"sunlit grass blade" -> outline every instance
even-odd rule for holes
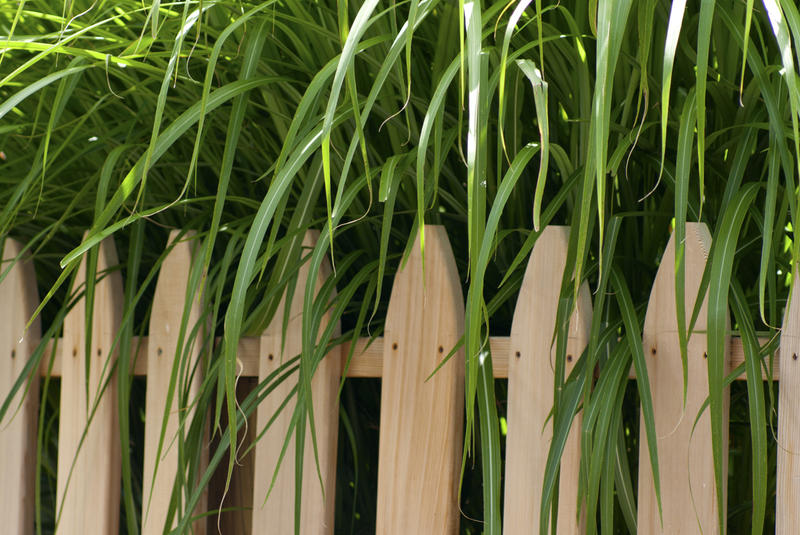
[[[371,16],[377,5],[377,0],[367,0],[361,6],[350,28],[335,72],[331,90],[324,117],[321,148],[328,218],[329,234],[331,249],[333,248],[333,227],[331,221],[332,208],[331,197],[331,169],[330,152],[331,132],[333,125],[333,121],[345,75],[352,65],[357,51],[357,46],[364,33],[371,23]]]
[[[706,92],[712,22],[714,15],[716,0],[702,0],[700,10],[698,28],[696,82],[695,92],[696,102],[697,136],[697,149],[700,209],[701,215],[705,197],[705,191],[704,187],[705,179],[706,128]]]
[[[540,227],[540,219],[541,205],[545,187],[549,161],[549,131],[547,82],[542,79],[541,74],[533,62],[526,60],[517,60],[517,64],[532,85],[540,137],[541,152],[540,157],[540,164],[533,206],[533,220],[534,230],[538,231]]]
[[[501,514],[501,487],[500,483],[501,461],[499,438],[499,426],[495,401],[494,377],[492,367],[490,353],[486,352],[479,354],[479,377],[477,395],[477,400],[480,416],[481,458],[482,473],[484,480],[484,534],[489,535],[498,535],[502,533]]]
[[[671,88],[675,56],[684,16],[686,5],[686,0],[677,0],[671,4],[665,47],[663,57],[663,64],[661,90],[662,91],[661,98],[662,103],[661,108],[661,164],[659,177],[663,171],[663,167],[667,143],[667,139],[668,116],[670,109],[670,92]]]
[[[685,100],[681,117],[681,127],[679,133],[675,175],[675,227],[674,231],[675,239],[675,291],[678,334],[683,376],[683,403],[686,404],[688,379],[688,358],[687,354],[688,334],[686,326],[685,287],[685,274],[686,260],[685,256],[686,224],[689,191],[689,187],[696,109],[696,101],[691,91]]]
[[[467,69],[467,148],[466,152],[467,234],[470,279],[480,279],[478,253],[484,236],[486,201],[486,173],[485,161],[480,160],[485,151],[485,137],[480,136],[484,131],[481,122],[484,112],[488,107],[485,100],[489,98],[487,83],[483,83],[488,73],[488,57],[482,54],[482,11],[480,0],[472,0],[464,3],[464,22],[466,26],[466,47],[464,51]],[[477,359],[483,343],[480,326],[482,321],[483,293],[479,286],[473,284],[468,295],[465,317],[466,379],[466,420],[465,431],[466,451],[471,451],[472,435],[474,431],[474,405],[477,392],[478,374]],[[420,243],[424,250],[424,226],[420,226]]]

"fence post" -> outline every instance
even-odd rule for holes
[[[35,458],[39,379],[34,377],[27,392],[24,387],[15,395],[0,426],[0,504],[0,517],[3,523],[2,531],[14,535],[26,535],[33,532]],[[38,305],[38,297],[35,272],[31,261],[23,257],[12,267],[0,284],[0,303],[4,304],[0,309],[0,405],[9,394],[13,385],[27,363],[40,339],[40,324],[38,318],[26,332],[25,326]],[[0,267],[0,273],[5,273],[8,268],[7,262],[18,257],[22,250],[22,245],[10,238],[6,238],[3,250],[3,263]]]
[[[559,303],[561,283],[566,261],[569,238],[569,226],[547,226],[537,240],[528,263],[516,305],[511,331],[508,376],[508,393],[504,522],[504,534],[527,534],[539,529],[540,506],[545,468],[552,435],[552,423],[549,419],[554,397],[554,347],[551,347]],[[558,534],[576,534],[584,532],[585,518],[578,514],[578,492],[581,448],[580,435],[582,416],[580,412],[575,418],[562,456],[559,487]],[[579,301],[571,317],[567,351],[566,374],[570,372],[588,341],[592,310],[588,286],[584,283],[579,294]]]
[[[324,485],[321,490],[310,432],[306,433],[304,448],[300,534],[333,534],[334,521],[336,458],[338,429],[338,390],[342,366],[340,350],[337,346],[321,361],[314,374],[311,385],[320,474]],[[291,398],[267,432],[256,444],[252,524],[255,530],[267,529],[271,533],[294,533],[295,477],[295,448],[293,436],[288,447],[269,498],[264,502],[272,480],[296,404],[291,388],[298,382],[295,372],[284,381],[259,404],[257,411],[258,427],[250,433],[258,433],[263,429],[291,393]],[[302,352],[302,335],[303,299],[309,272],[309,263],[305,262],[299,271],[296,288],[291,299],[288,325],[284,337],[283,328],[284,309],[287,305],[285,296],[272,321],[261,337],[259,382],[263,381],[289,359]],[[327,261],[321,266],[316,283],[316,292],[330,276],[330,267]],[[307,231],[303,243],[304,248],[314,247],[320,235],[317,231]],[[330,320],[327,313],[320,328],[324,329]],[[337,326],[334,336],[340,331]]]
[[[781,535],[795,533],[800,522],[800,362],[797,357],[800,352],[800,297],[794,290],[799,287],[797,282],[800,275],[795,269],[792,285],[792,296],[784,316],[780,345],[780,377],[778,423],[776,495],[776,534]]]
[[[459,523],[457,492],[463,438],[464,362],[463,348],[429,379],[430,375],[462,336],[464,327],[464,306],[459,277],[451,248],[444,227],[426,225],[425,265],[424,276],[418,235],[406,265],[396,275],[390,299],[385,326],[379,448],[377,533],[384,535],[415,533],[445,534],[457,532]]]
[[[120,452],[116,387],[116,373],[110,373],[117,353],[109,354],[121,323],[123,299],[121,275],[119,271],[106,271],[119,265],[112,237],[106,238],[99,246],[97,273],[103,277],[96,283],[92,324],[92,340],[86,340],[85,296],[78,302],[65,318],[61,365],[62,369],[59,432],[57,491],[57,533],[64,535],[83,535],[87,533],[118,533],[120,498]],[[83,284],[86,280],[86,254],[79,268],[74,290],[83,291]],[[87,385],[85,348],[89,347],[89,372]],[[87,422],[96,403],[96,408],[87,431]],[[98,401],[98,396],[104,385],[104,390]]]
[[[195,242],[189,241],[191,234],[182,236],[178,230],[170,232],[169,244],[179,239],[162,263],[155,291],[149,325],[149,339],[147,355],[147,378],[143,486],[142,535],[161,535],[164,531],[169,505],[178,468],[179,428],[179,413],[192,404],[199,392],[202,381],[202,366],[197,366],[204,332],[201,327],[194,337],[190,334],[198,325],[202,312],[198,288],[192,288],[191,304],[183,340],[180,344],[181,327],[194,254]],[[177,371],[168,419],[157,469],[156,465],[159,443],[173,368],[185,355],[187,360]],[[201,535],[206,532],[206,518],[194,522],[194,534]],[[192,421],[193,410],[185,419],[184,434]],[[205,500],[201,500],[196,512],[205,512]],[[207,451],[199,468],[201,475],[207,461]],[[185,404],[179,402],[183,390],[187,396]]]
[[[688,346],[688,378],[686,406],[682,406],[683,376],[676,317],[675,278],[675,241],[673,233],[668,242],[651,292],[643,332],[643,344],[652,394],[658,451],[663,513],[663,528],[660,522],[643,419],[640,426],[638,528],[641,533],[718,533],[718,515],[709,412],[705,411],[692,432],[696,417],[708,394],[706,351],[707,347],[707,296],[703,304]],[[687,222],[685,246],[685,303],[687,326],[691,317],[711,243],[711,236],[705,224]],[[729,397],[727,389],[724,397],[723,436],[723,467],[727,467],[728,407]],[[726,348],[726,370],[729,366],[729,354]],[[727,479],[724,469],[723,482]]]

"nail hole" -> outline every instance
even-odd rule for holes
[[[706,359],[708,358],[707,352],[704,352],[703,354],[703,358]]]
[[[77,356],[77,348],[73,348],[72,352],[72,356],[75,357]]]
[[[656,349],[657,348],[653,347],[651,349],[651,354],[654,355],[656,354]]]
[[[157,353],[159,356],[162,355],[163,351],[164,350],[160,347],[158,348],[157,349]]]
[[[102,353],[102,349],[98,348],[97,350],[97,354],[99,357]]]
[[[444,349],[443,346],[439,346],[438,348],[438,352],[441,353],[443,353]]]
[[[572,362],[573,358],[574,357],[570,354],[568,354],[567,357],[566,356],[568,362]]]
[[[798,356],[795,352],[792,357],[794,361],[798,360]]]
[[[273,354],[269,354],[268,356],[268,360],[272,361],[273,359],[274,361],[274,356]]]
[[[515,354],[516,358],[520,358],[521,357],[521,353],[518,351],[517,350]]]
[[[398,345],[396,342],[392,344],[392,348],[393,350],[397,350],[398,346]]]
[[[16,354],[16,352],[13,348],[11,351],[11,357],[14,358],[15,358]]]

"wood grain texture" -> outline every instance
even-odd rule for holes
[[[457,489],[462,447],[464,388],[463,380],[464,354],[460,350],[430,379],[425,381],[463,334],[464,306],[459,277],[449,242],[443,226],[426,226],[425,265],[424,277],[418,236],[406,265],[395,277],[385,325],[378,478],[377,535],[422,534],[451,534],[457,532],[459,524]]]
[[[36,440],[39,382],[38,376],[33,378],[26,394],[24,386],[15,396],[4,419],[0,424],[0,506],[0,517],[3,523],[3,532],[12,535],[28,535],[33,533],[34,521],[34,481],[36,457]],[[25,257],[13,266],[0,284],[0,350],[0,401],[5,400],[39,342],[41,324],[37,318],[26,332],[26,324],[38,305],[36,278],[32,262]],[[22,245],[10,238],[6,238],[3,251],[2,273],[9,269],[8,261],[17,258],[22,250]]]
[[[798,357],[800,353],[800,295],[796,292],[799,273],[795,271],[791,298],[783,319],[780,356],[780,363],[782,374],[779,392],[777,465],[776,490],[776,535],[787,535],[796,533],[800,522],[800,361]]]
[[[538,239],[530,257],[517,301],[506,360],[508,364],[508,394],[504,521],[505,535],[530,534],[540,522],[540,507],[545,468],[552,435],[552,421],[548,421],[554,398],[554,364],[555,348],[552,344],[561,284],[568,250],[569,227],[548,226]],[[580,412],[575,418],[561,460],[557,533],[562,534],[584,533],[585,518],[579,516],[578,491],[580,460],[580,430],[582,418]],[[567,351],[566,374],[570,372],[588,341],[592,310],[588,286],[584,284],[579,294],[579,302],[571,318]]]
[[[84,535],[88,533],[118,533],[120,494],[120,451],[118,421],[116,374],[110,375],[117,351],[110,352],[121,323],[123,299],[121,274],[118,270],[107,271],[119,265],[112,238],[108,238],[100,244],[97,264],[98,280],[95,289],[91,342],[86,340],[86,303],[82,298],[65,318],[61,365],[62,369],[59,434],[57,493],[57,508],[62,509],[56,532],[61,535]],[[82,292],[86,278],[86,255],[79,266],[75,289]],[[89,363],[88,384],[86,374],[87,346]]]
[[[356,348],[345,376],[355,378],[379,378],[382,374],[383,346],[384,342],[382,337],[371,341],[367,338],[359,338],[356,342]],[[242,377],[257,377],[259,366],[260,339],[253,337],[242,337],[238,345],[238,356]],[[491,336],[489,340],[492,353],[494,377],[500,379],[508,377],[508,354],[510,350],[510,336]],[[147,375],[147,359],[148,337],[134,337],[132,339],[132,373],[137,376]],[[730,360],[730,368],[733,369],[744,363],[744,353],[741,338],[732,335],[729,342]],[[776,351],[773,369],[773,380],[779,381],[779,351]],[[60,355],[57,353],[51,374],[54,378],[60,376]],[[351,348],[351,342],[344,342],[340,348],[344,358]],[[49,362],[44,360],[41,367],[41,374],[45,376]],[[765,345],[770,339],[766,337],[759,337],[759,346]],[[45,355],[51,355],[51,340],[47,345]],[[635,379],[635,371],[631,368],[628,378]],[[746,374],[740,374],[735,380],[746,380]],[[768,378],[766,371],[762,370],[764,381]]]
[[[184,333],[181,337],[181,324],[183,319],[195,243],[187,241],[192,235],[184,235],[163,261],[155,290],[149,325],[149,341],[147,355],[148,376],[146,394],[145,440],[144,449],[142,528],[143,535],[160,535],[164,532],[171,495],[178,468],[178,450],[181,440],[179,415],[185,415],[184,434],[195,414],[188,410],[199,393],[202,381],[202,366],[197,366],[200,355],[200,338],[204,335],[202,325],[193,340],[190,334],[201,319],[201,306],[198,289],[193,289]],[[172,375],[175,381],[159,459],[158,451]],[[205,535],[205,518],[194,523],[194,535]],[[170,244],[180,238],[180,231],[173,231],[169,238]],[[205,499],[201,499],[196,514],[206,510]],[[204,458],[199,469],[203,473],[207,459],[207,451],[202,453]]]
[[[663,512],[663,527],[660,522],[643,420],[640,426],[638,524],[640,532],[649,534],[718,533],[718,515],[709,414],[706,410],[692,433],[692,428],[701,405],[708,395],[707,362],[705,358],[707,347],[707,302],[703,303],[693,334],[688,345],[688,379],[686,407],[682,407],[683,378],[676,317],[675,280],[675,244],[673,235],[668,242],[651,292],[643,332],[643,343],[654,407]],[[687,322],[691,315],[711,244],[711,236],[705,224],[687,223],[685,247],[685,301]],[[722,465],[727,468],[728,407],[729,399],[727,389],[724,395],[723,445],[724,457]],[[727,479],[725,470],[723,481]]]
[[[311,385],[320,474],[323,485],[321,489],[309,423],[305,435],[301,506],[300,533],[304,535],[324,535],[333,533],[334,521],[336,458],[338,429],[338,390],[342,366],[339,347],[322,358],[313,376]],[[257,443],[255,453],[255,481],[253,511],[253,526],[256,533],[290,534],[294,532],[295,474],[295,444],[293,436],[280,466],[274,488],[265,502],[296,405],[294,395],[264,436]],[[309,265],[307,261],[299,270],[297,285],[290,304],[288,326],[284,338],[282,325],[286,303],[285,296],[272,322],[261,337],[259,381],[263,381],[284,363],[302,352],[302,335],[303,299],[309,275]],[[298,375],[294,373],[274,390],[258,407],[258,432],[264,428],[297,383]],[[314,283],[318,292],[331,273],[329,263],[324,262]],[[305,234],[303,245],[307,248],[314,247],[318,238],[318,232],[310,231]],[[319,335],[330,320],[327,314],[322,321]],[[337,326],[335,335],[340,334]]]

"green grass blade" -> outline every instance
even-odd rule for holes
[[[708,294],[708,376],[712,440],[720,529],[724,530],[724,513],[722,473],[723,399],[724,364],[729,316],[728,305],[728,295],[733,268],[734,255],[741,227],[748,210],[760,186],[756,183],[749,183],[743,187],[733,200],[723,216],[714,241],[714,250],[710,259],[711,267]]]
[[[705,191],[704,187],[705,179],[706,128],[706,92],[711,31],[716,0],[702,0],[699,16],[697,50],[696,89],[697,146],[698,168],[700,196],[700,209],[701,215],[705,197]]]
[[[483,503],[484,511],[484,534],[489,535],[498,535],[502,534],[501,511],[501,495],[500,488],[501,460],[499,438],[499,425],[497,413],[492,366],[490,353],[484,352],[478,357],[479,375],[477,398],[480,417],[481,459],[484,495]]]
[[[517,64],[531,83],[533,91],[540,137],[541,154],[539,170],[533,205],[533,220],[534,230],[538,231],[540,227],[540,219],[541,207],[547,175],[549,159],[549,139],[548,98],[547,83],[542,79],[541,74],[532,61],[528,60],[517,60]]]
[[[654,411],[649,378],[641,340],[642,334],[627,284],[619,268],[614,267],[611,274],[611,281],[617,292],[617,301],[624,323],[626,331],[626,337],[632,354],[635,369],[643,419],[648,445],[648,449],[656,497],[659,507],[659,515],[662,515],[660,484],[660,474],[658,462],[657,437],[655,431]]]
[[[752,447],[752,469],[753,513],[751,527],[751,534],[756,535],[763,533],[766,512],[768,481],[766,419],[759,344],[744,292],[737,278],[733,278],[731,286],[732,308],[741,334],[745,355],[745,365],[747,376],[748,405],[750,420],[750,432]]]
[[[686,403],[688,379],[688,333],[686,327],[685,288],[685,256],[686,218],[688,203],[690,174],[696,110],[696,102],[691,91],[685,100],[681,118],[678,145],[678,150],[675,173],[675,247],[675,288],[678,334],[683,376],[683,405]]]

